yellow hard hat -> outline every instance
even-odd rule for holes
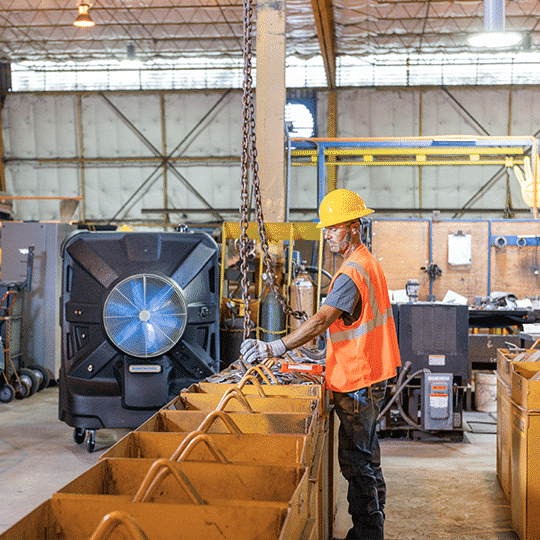
[[[339,189],[331,192],[325,196],[320,205],[319,212],[320,222],[317,226],[318,228],[327,227],[342,223],[368,215],[374,212],[374,210],[367,208],[362,198],[354,192],[346,189]]]

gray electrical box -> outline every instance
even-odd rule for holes
[[[428,430],[453,430],[454,426],[453,403],[453,375],[448,373],[425,373],[423,377],[422,386],[422,428]]]
[[[50,222],[26,222],[4,221],[2,225],[1,242],[2,252],[1,279],[3,283],[23,283],[27,277],[27,251],[29,246],[34,246],[34,259],[30,294],[25,291],[22,319],[22,332],[21,341],[22,359],[27,364],[37,363],[51,370],[57,379],[61,360],[61,342],[59,318],[59,304],[62,270],[60,247],[66,236],[76,228],[66,223]]]

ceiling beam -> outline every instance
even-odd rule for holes
[[[317,31],[318,38],[326,73],[328,88],[335,89],[336,62],[335,61],[335,38],[333,9],[332,0],[311,0]]]

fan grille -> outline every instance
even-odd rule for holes
[[[178,343],[187,323],[187,306],[181,289],[172,279],[151,274],[136,274],[122,281],[113,288],[106,300],[103,313],[104,327],[109,339],[122,351],[134,357],[143,358],[155,357],[164,354]]]

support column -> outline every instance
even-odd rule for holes
[[[167,145],[166,122],[165,97],[164,93],[160,92],[160,113],[161,127],[162,149],[162,155],[167,157]],[[163,208],[168,209],[168,192],[167,161],[163,160],[162,168],[163,180]],[[170,215],[166,211],[163,215],[163,227],[166,232],[170,224]]]
[[[2,113],[3,108],[5,100],[3,97],[0,102],[0,191],[6,192],[5,164],[4,146],[3,135],[3,126],[1,113]]]
[[[82,98],[80,92],[76,96],[77,126],[78,161],[79,171],[80,190],[81,202],[81,211],[80,218],[83,223],[86,221],[86,196],[85,189],[86,189],[85,180],[84,145],[83,132],[82,107]]]
[[[337,92],[335,88],[328,90],[328,138],[337,138]],[[337,189],[337,166],[328,166],[328,192],[330,192]],[[327,160],[330,162],[336,162],[336,156],[332,156]]]
[[[263,209],[265,220],[271,222],[284,222],[286,201],[285,178],[284,113],[286,98],[285,75],[285,0],[258,0],[257,5],[256,36],[256,129],[259,171]]]
[[[5,157],[3,133],[3,127],[1,114],[3,109],[8,92],[12,89],[11,70],[11,63],[2,61],[0,63],[0,93],[1,91],[0,100],[0,191],[4,192],[7,190],[5,172]]]
[[[423,168],[421,164],[418,167],[419,178],[418,185],[418,203],[420,212],[418,217],[422,217],[423,197]],[[422,137],[423,135],[423,90],[420,90],[419,97],[419,136]]]

